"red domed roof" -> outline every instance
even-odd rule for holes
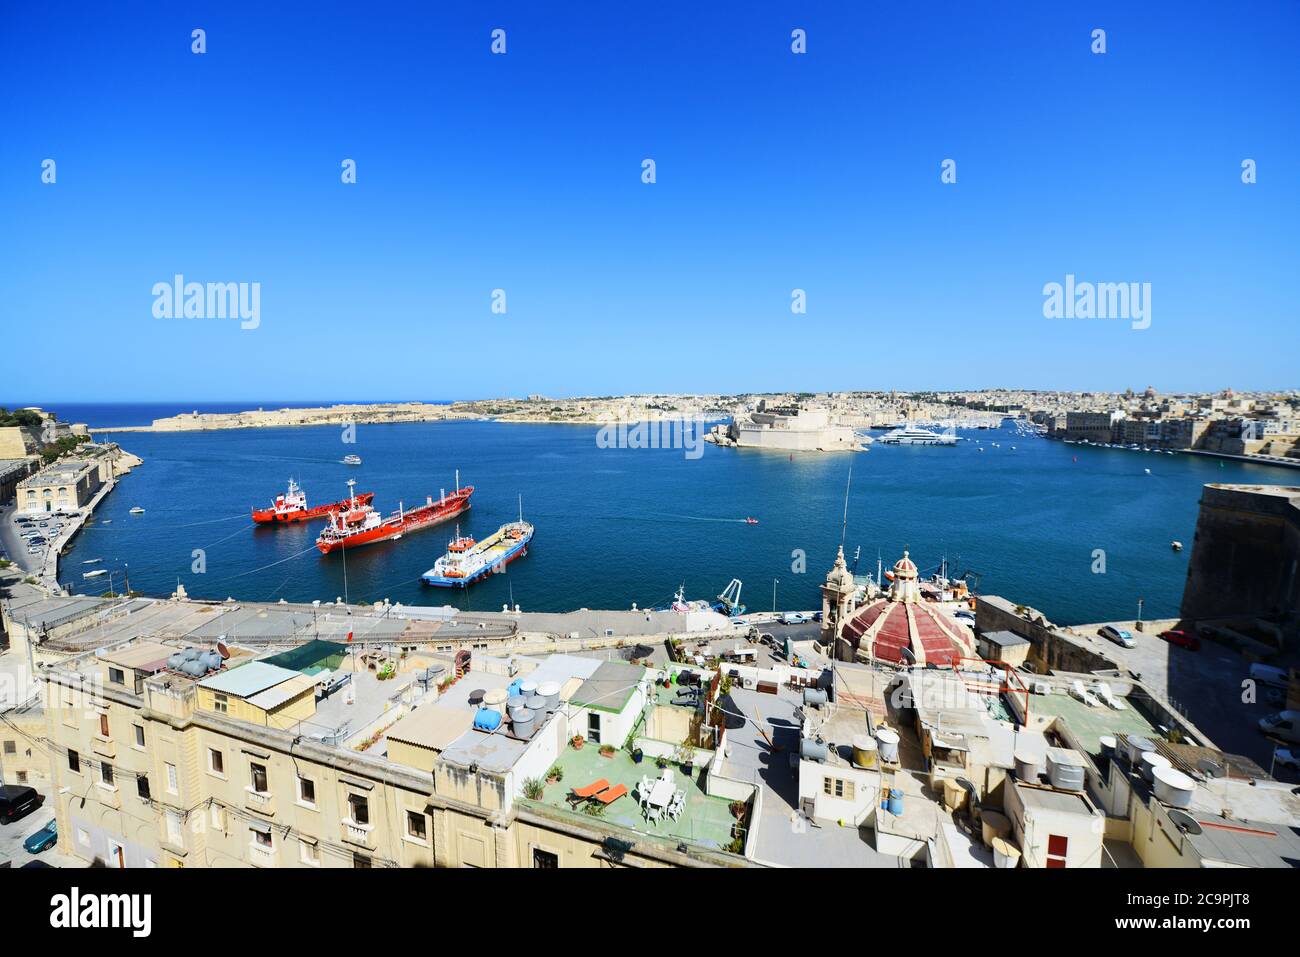
[[[905,664],[917,663],[953,667],[959,658],[973,656],[973,642],[964,627],[949,619],[935,606],[927,603],[905,603],[880,599],[861,608],[844,626],[841,635],[857,649],[864,651],[871,657],[892,663]],[[911,653],[905,656],[904,649]]]

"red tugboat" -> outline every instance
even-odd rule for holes
[[[426,504],[412,510],[404,510],[399,504],[399,510],[385,517],[355,496],[350,498],[345,509],[328,514],[328,523],[317,539],[316,546],[323,555],[339,549],[352,548],[376,542],[398,539],[407,533],[445,522],[468,510],[474,486],[461,488],[457,471],[455,492],[449,495],[444,491],[436,501],[428,496]],[[351,489],[356,483],[350,479],[347,486]]]
[[[291,477],[288,482],[287,491],[282,495],[277,496],[272,506],[268,508],[253,508],[252,513],[252,520],[258,524],[271,524],[301,522],[328,517],[332,513],[346,509],[350,506],[351,499],[308,508],[305,493]],[[357,502],[368,505],[373,498],[373,493],[363,493],[354,497]]]

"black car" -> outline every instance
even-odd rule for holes
[[[6,825],[20,818],[41,806],[43,799],[39,793],[30,787],[5,785],[0,787],[0,824]]]

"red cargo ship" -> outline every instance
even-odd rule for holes
[[[335,503],[308,508],[305,494],[292,478],[288,481],[288,488],[285,494],[277,496],[271,508],[252,509],[252,518],[255,523],[266,524],[301,522],[326,517],[335,512],[349,508],[352,500],[346,499]],[[368,492],[355,496],[357,502],[368,505],[373,498],[373,493]]]
[[[368,504],[354,497],[350,499],[345,509],[328,514],[328,523],[317,539],[316,546],[323,555],[339,549],[352,548],[380,541],[394,540],[409,532],[439,524],[455,517],[469,509],[474,486],[459,487],[459,476],[457,471],[455,491],[449,495],[444,491],[436,501],[429,497],[424,505],[412,510],[404,510],[399,504],[399,510],[385,518]],[[349,489],[356,484],[349,480]]]

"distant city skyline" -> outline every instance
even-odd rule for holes
[[[658,6],[653,16],[586,3],[542,11],[518,2],[438,11],[412,2],[364,19],[326,3],[312,14],[239,3],[201,13],[148,3],[128,19],[106,11],[74,31],[39,7],[0,11],[0,77],[11,94],[0,107],[0,203],[11,226],[0,234],[2,389],[17,401],[175,403],[373,401],[373,396],[463,398],[795,391],[964,391],[992,386],[1059,391],[1276,391],[1296,388],[1294,264],[1300,244],[1300,137],[1293,100],[1300,83],[1300,10],[1276,1],[1234,17],[1209,4],[1017,10],[1014,19],[958,2],[927,10]],[[181,275],[192,282],[257,284],[258,321],[157,317],[158,287]],[[1077,282],[1141,288],[1143,318],[1080,318],[1068,299],[1050,319],[1045,289]],[[492,30],[505,29],[506,53],[492,53]],[[791,51],[793,30],[806,31],[807,53]],[[205,53],[192,53],[192,30],[204,29]],[[643,161],[654,160],[655,183],[643,183]]]

